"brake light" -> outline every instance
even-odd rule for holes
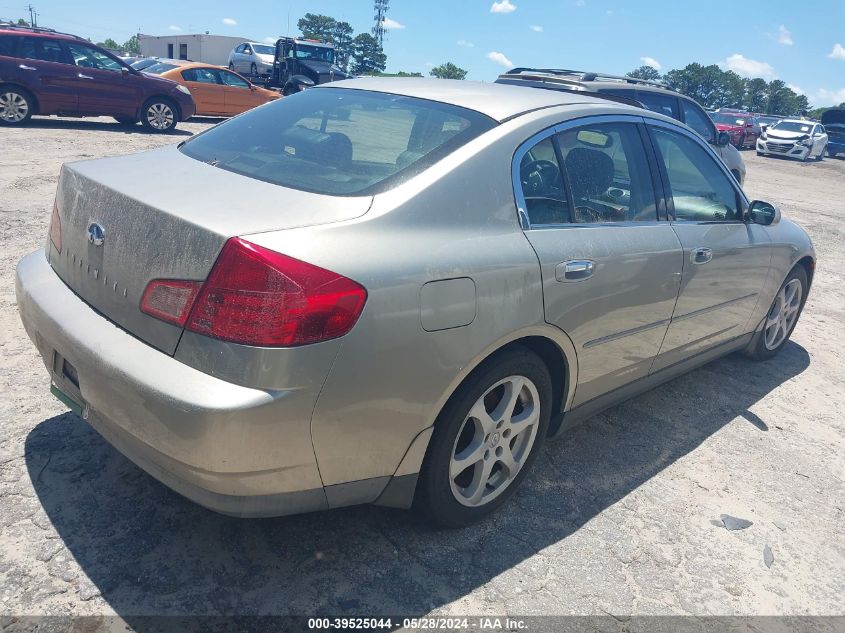
[[[343,336],[351,330],[361,313],[367,298],[366,290],[356,282],[333,272],[270,250],[238,238],[231,238],[224,246],[205,283],[183,280],[154,280],[146,287],[141,304],[142,311],[162,320],[185,326],[187,330],[218,339],[249,345],[290,347],[319,342]]]
[[[162,320],[184,327],[203,282],[198,281],[163,279],[157,279],[149,282],[142,296],[140,307],[142,311]]]
[[[54,203],[50,223],[49,234],[51,242],[60,255],[62,251],[61,228],[61,222],[56,201]]]

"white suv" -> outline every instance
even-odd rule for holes
[[[275,47],[271,45],[254,42],[244,42],[233,49],[229,57],[228,65],[229,69],[240,73],[252,75],[260,75],[269,74],[272,72],[275,53]]]

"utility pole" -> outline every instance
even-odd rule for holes
[[[27,8],[28,8],[30,15],[30,26],[36,26],[36,24],[34,14],[34,8],[30,3]]]

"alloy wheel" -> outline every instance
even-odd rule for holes
[[[165,103],[158,102],[151,105],[147,110],[146,118],[151,127],[157,130],[166,130],[172,127],[175,118],[174,113],[171,107]]]
[[[449,477],[452,492],[456,500],[464,506],[477,507],[487,504],[496,498],[510,486],[528,459],[535,441],[540,420],[540,399],[537,388],[532,381],[523,376],[511,376],[501,380],[488,389],[472,406],[455,439],[449,466]]]
[[[764,328],[764,345],[769,350],[774,350],[784,341],[789,334],[797,319],[801,304],[802,294],[802,285],[800,279],[792,279],[779,291],[768,314]]]
[[[19,123],[25,119],[29,111],[29,106],[25,98],[17,92],[11,92],[0,93],[0,120],[11,123]]]

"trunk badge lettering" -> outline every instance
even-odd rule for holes
[[[101,246],[104,243],[105,235],[104,229],[97,223],[93,223],[88,227],[87,234],[87,238],[90,243],[97,247]]]

